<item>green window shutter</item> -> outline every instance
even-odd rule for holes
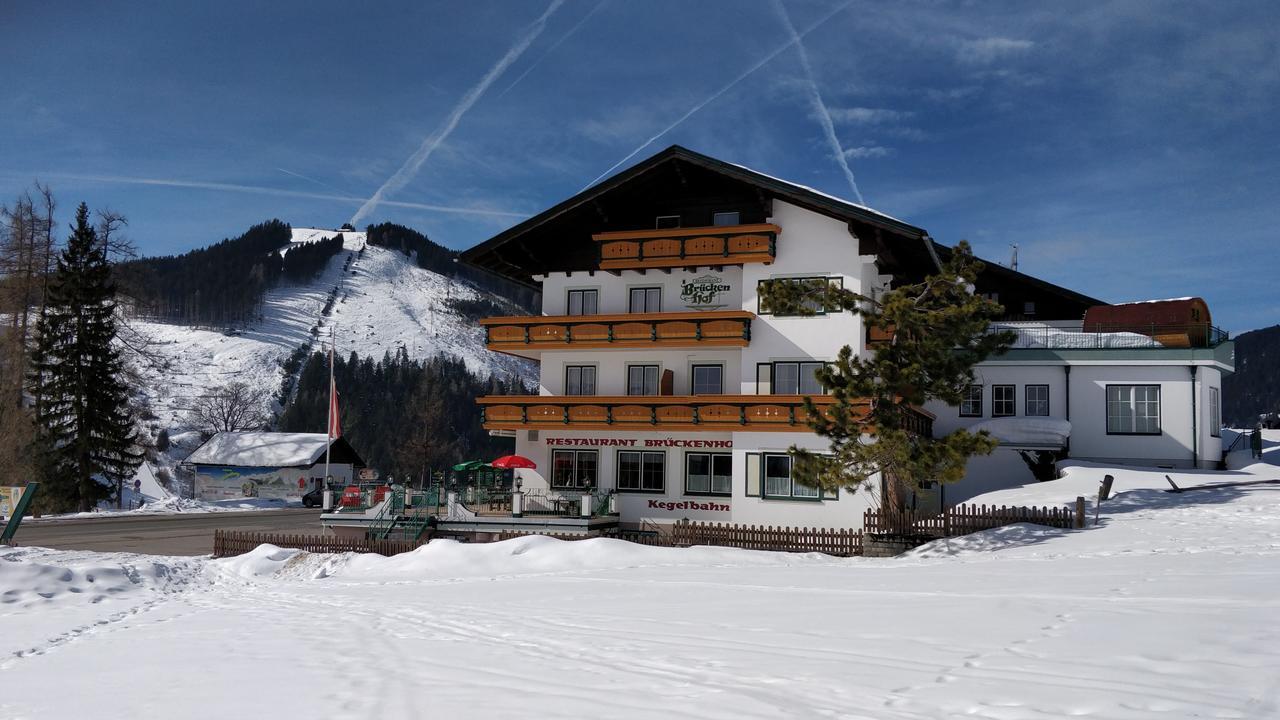
[[[757,497],[761,496],[761,455],[758,453],[746,453],[746,485],[745,494],[749,497]]]

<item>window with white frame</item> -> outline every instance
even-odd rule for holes
[[[723,394],[723,365],[693,365],[691,369],[691,394],[696,395]]]
[[[730,495],[732,491],[732,455],[716,453],[687,453],[685,457],[686,461],[685,484],[685,494],[696,495]]]
[[[992,385],[992,417],[1010,417],[1016,415],[1016,385]]]
[[[655,313],[661,311],[661,287],[638,287],[629,289],[629,313]]]
[[[1220,390],[1216,387],[1210,387],[1209,392],[1210,434],[1214,437],[1221,437],[1221,417]]]
[[[617,480],[616,487],[617,491],[660,492],[665,491],[665,451],[617,451]]]
[[[1050,416],[1049,391],[1049,385],[1045,384],[1025,385],[1025,405],[1024,414],[1030,417],[1045,416]]]
[[[569,290],[567,294],[567,315],[592,315],[598,313],[598,289],[580,289],[578,290]]]
[[[596,378],[597,370],[595,366],[587,365],[570,365],[566,367],[565,395],[596,395]]]
[[[1106,421],[1108,434],[1160,434],[1160,385],[1107,385],[1106,390]]]
[[[552,454],[552,462],[550,484],[552,489],[592,489],[597,486],[598,450],[555,450]]]
[[[628,376],[627,387],[627,394],[633,396],[647,396],[659,394],[659,365],[631,365],[627,367]]]
[[[966,387],[961,401],[959,413],[961,417],[983,417],[983,386],[980,384],[971,384]]]

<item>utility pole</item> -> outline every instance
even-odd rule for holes
[[[331,338],[329,353],[329,389],[328,418],[326,426],[327,443],[325,453],[325,490],[331,481],[330,468],[330,452],[333,435],[334,386],[334,346],[336,342],[336,325],[330,324]]]

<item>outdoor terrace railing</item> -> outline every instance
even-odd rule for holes
[[[599,268],[609,270],[734,265],[758,262],[768,264],[775,260],[777,237],[781,229],[775,224],[750,224],[744,225],[609,232],[594,234],[593,239],[599,243]]]
[[[1080,349],[1207,348],[1215,347],[1230,339],[1226,331],[1208,324],[1147,325],[1137,324],[1117,324],[1113,325],[1091,324],[1078,330],[1042,325],[1026,325],[1010,323],[995,323],[987,330],[992,333],[1004,330],[1014,331],[1017,336],[1010,349]]]
[[[487,348],[494,351],[521,354],[539,350],[656,347],[680,348],[715,347],[746,347],[750,342],[753,313],[739,310],[721,311],[619,314],[574,316],[521,316],[485,318],[479,322],[484,329]]]
[[[492,430],[547,429],[616,430],[645,430],[810,431],[804,406],[804,396],[794,395],[604,396],[502,395],[477,398],[485,428]],[[924,435],[931,435],[933,416],[924,410],[914,410],[908,421],[908,429]],[[812,396],[815,405],[827,413],[834,404],[834,397]],[[856,407],[855,412],[866,414],[869,402]]]

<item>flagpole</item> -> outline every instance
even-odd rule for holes
[[[334,346],[336,342],[336,328],[331,323],[331,344],[329,354],[329,389],[328,418],[326,426],[327,441],[325,455],[325,481],[326,488],[330,480],[330,450],[332,442],[334,394]]]

